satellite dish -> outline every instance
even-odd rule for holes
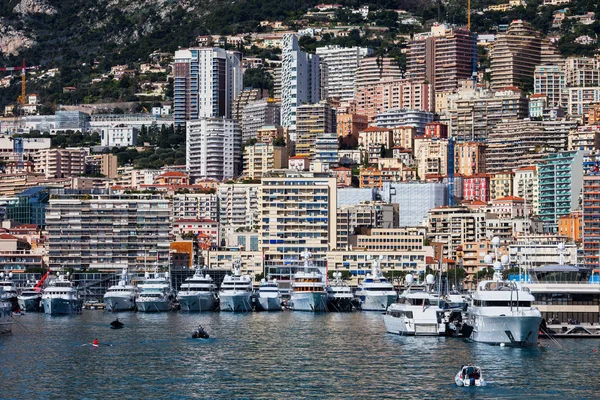
[[[492,245],[497,247],[498,246],[500,245],[500,238],[496,236],[492,238],[491,243]]]
[[[8,274],[9,278],[12,278],[13,276],[13,272],[12,271],[8,273],[10,274]]]
[[[405,278],[406,283],[411,284],[413,283],[414,279],[413,275],[411,274],[407,274]]]
[[[565,248],[565,244],[562,242],[560,242],[557,247],[558,249],[558,251],[563,251]]]
[[[263,283],[267,282],[266,281],[265,278],[262,278],[260,282]]]
[[[4,278],[4,272],[0,272],[0,278]]]
[[[488,264],[492,264],[493,260],[493,257],[489,254],[484,257],[484,263],[490,265]]]
[[[501,262],[504,266],[505,265],[509,263],[509,256],[507,255],[503,255],[501,258]]]
[[[426,283],[430,285],[435,283],[435,279],[434,275],[430,274],[429,273],[426,277]]]

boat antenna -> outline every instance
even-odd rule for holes
[[[309,258],[311,257],[311,253],[307,250],[309,249],[305,249],[301,254],[304,260],[304,272],[307,273],[309,272]]]
[[[557,248],[559,255],[559,265],[564,265],[565,261],[564,260],[565,246],[564,242],[560,242],[557,247]]]

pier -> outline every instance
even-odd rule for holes
[[[600,324],[596,325],[588,324],[552,324],[547,326],[547,331],[540,335],[540,337],[549,338],[547,337],[558,338],[600,338]]]

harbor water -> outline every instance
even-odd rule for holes
[[[54,316],[32,313],[16,317],[12,334],[0,336],[0,372],[2,379],[0,399],[76,399],[241,398],[295,399],[316,398],[362,399],[403,398],[579,398],[597,398],[600,388],[597,372],[600,365],[600,339],[542,341],[546,347],[524,349],[492,346],[450,338],[426,337],[402,337],[386,334],[381,314],[364,312],[319,314],[295,312],[258,313],[162,313],[158,314],[128,313],[113,314],[95,310],[72,316]],[[488,386],[475,388],[459,388],[454,385],[454,376],[463,363],[480,365]],[[191,339],[191,333],[201,323],[212,337],[207,340]],[[126,325],[122,330],[110,330],[109,324],[117,317]],[[101,344],[97,348],[90,345],[96,337]]]

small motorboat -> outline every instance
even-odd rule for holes
[[[111,329],[120,329],[124,327],[124,324],[118,320],[118,317],[116,320],[111,322],[110,325]]]
[[[456,385],[460,387],[477,386],[484,386],[485,384],[481,369],[477,366],[463,366],[455,376],[455,381]]]
[[[202,326],[199,326],[197,330],[192,334],[192,338],[196,338],[207,339],[210,337],[208,333],[206,331]]]

